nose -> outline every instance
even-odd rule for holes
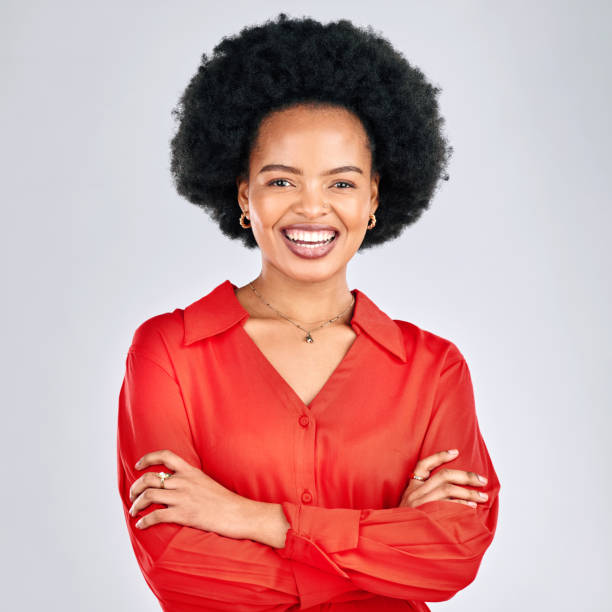
[[[329,204],[325,199],[323,190],[320,186],[314,185],[311,186],[305,185],[299,194],[299,198],[295,206],[295,212],[309,218],[318,218],[328,213],[330,208]]]

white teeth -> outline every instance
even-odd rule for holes
[[[310,249],[319,247],[320,245],[321,247],[321,243],[317,243],[319,244],[303,244],[299,246]]]
[[[335,232],[331,231],[312,231],[294,230],[290,229],[285,231],[286,235],[293,241],[300,241],[314,243],[324,243],[329,242],[335,237]]]

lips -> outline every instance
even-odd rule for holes
[[[309,259],[319,258],[324,256],[332,250],[338,240],[338,229],[329,226],[325,226],[310,224],[295,224],[281,229],[281,234],[285,243],[291,252],[302,258]],[[285,229],[292,229],[306,231],[321,231],[325,230],[334,232],[334,236],[329,243],[317,244],[298,243],[290,239],[286,234]]]

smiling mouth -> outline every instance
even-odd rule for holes
[[[323,235],[328,237],[324,239],[320,239],[318,232],[308,232],[300,230],[290,230],[281,230],[285,243],[293,254],[299,257],[310,260],[317,259],[325,256],[333,250],[339,233],[338,231],[328,230],[324,231]],[[333,231],[333,235],[329,236],[327,235]],[[290,238],[289,234],[293,235]]]
[[[337,236],[339,232],[334,232],[332,236],[327,239],[323,240],[316,241],[308,240],[302,240],[297,238],[293,238],[289,236],[286,230],[282,230],[285,237],[293,243],[301,246],[312,247],[312,248],[321,246],[326,245],[332,242]]]
[[[298,245],[312,248],[324,246],[335,240],[339,232],[331,232],[332,235],[327,238],[320,239],[314,235],[322,233],[327,234],[331,233],[327,231],[325,232],[291,232],[291,230],[282,230],[285,237],[293,243]]]

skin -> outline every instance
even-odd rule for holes
[[[365,130],[357,117],[344,108],[297,106],[269,114],[261,124],[257,139],[250,155],[248,176],[237,177],[237,200],[250,222],[252,231],[261,251],[262,262],[260,275],[252,281],[258,291],[281,312],[308,329],[327,320],[350,305],[352,298],[347,282],[347,266],[364,239],[370,214],[377,209],[380,175],[371,172],[372,159]],[[289,524],[279,504],[261,502],[241,496],[226,488],[169,450],[158,450],[145,455],[135,469],[157,466],[174,473],[160,489],[160,478],[149,470],[135,481],[130,489],[131,513],[134,517],[153,503],[167,505],[143,516],[135,526],[145,529],[160,522],[172,522],[214,532],[227,537],[253,540],[278,548],[284,547]],[[410,480],[399,505],[412,508],[434,500],[447,500],[472,506],[485,501],[477,492],[465,486],[484,486],[474,472],[444,468],[429,478],[431,470],[457,457],[444,450],[419,461],[413,470],[427,481]],[[335,248],[324,257],[310,260],[299,257],[288,249],[279,228],[294,223],[319,223],[334,226],[340,231]],[[306,343],[296,344],[296,328],[269,313],[247,284],[238,289],[236,296],[252,316],[248,320],[266,326],[266,337],[277,338],[275,350],[296,353]],[[317,332],[317,342],[308,348],[328,352],[349,339],[351,309],[345,315]],[[299,171],[278,168],[261,172],[269,164],[281,164]],[[329,174],[329,170],[352,165],[362,171],[344,170]],[[315,353],[313,366],[319,361]]]
[[[347,266],[363,241],[370,214],[377,210],[379,174],[371,174],[371,154],[367,146],[366,134],[360,122],[354,115],[342,109],[311,109],[307,107],[296,107],[271,114],[262,124],[256,144],[251,154],[249,177],[239,177],[237,181],[238,203],[249,219],[252,231],[261,251],[262,261],[261,273],[253,282],[258,290],[273,299],[276,308],[295,320],[326,320],[350,304],[351,296],[347,281]],[[332,225],[340,230],[337,243],[329,254],[321,258],[309,260],[298,257],[289,251],[280,232],[280,227],[293,223],[318,223]],[[268,164],[283,164],[302,171],[302,176],[287,170],[259,171]],[[348,171],[325,175],[329,170],[344,166],[356,166],[362,172]]]

